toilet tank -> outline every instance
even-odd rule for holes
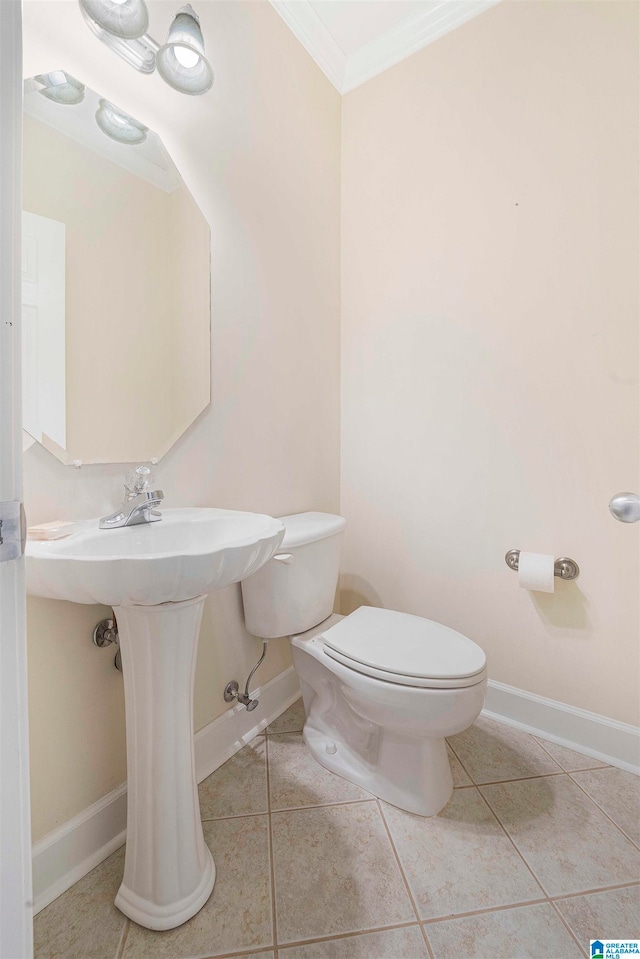
[[[279,517],[285,528],[285,535],[276,555],[250,577],[241,582],[246,626],[253,635],[265,639],[269,639],[301,633],[319,624],[332,613],[339,571],[341,540],[346,521],[342,516],[318,512],[308,512]]]

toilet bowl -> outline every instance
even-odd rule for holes
[[[304,741],[319,763],[382,799],[417,815],[430,816],[440,811],[449,800],[454,786],[444,738],[468,728],[483,708],[487,680],[485,654],[477,644],[456,631],[427,619],[386,609],[362,607],[344,618],[332,612],[339,567],[340,541],[346,522],[342,517],[320,513],[305,513],[282,517],[286,532],[278,554],[241,585],[248,631],[264,640],[288,635],[306,710]]]

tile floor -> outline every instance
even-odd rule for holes
[[[426,820],[401,811],[325,770],[307,753],[302,740],[303,710],[299,701],[199,787],[205,838],[215,858],[219,875],[211,898],[199,914],[177,929],[157,934],[126,920],[112,905],[124,866],[122,848],[35,917],[36,959],[204,959],[233,956],[249,959],[585,959],[590,938],[640,938],[640,778],[485,718],[449,742],[455,789],[449,805],[437,816]]]

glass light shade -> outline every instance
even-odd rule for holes
[[[204,55],[204,43],[197,16],[191,6],[188,4],[179,10],[168,32],[166,43],[159,50],[156,57],[156,63],[159,73],[168,84],[180,92],[195,95],[203,94],[211,88],[214,78],[212,69]]]
[[[97,38],[138,71],[148,74],[155,70],[155,54],[159,48],[157,43],[145,33],[140,39],[125,39],[114,35],[99,25],[87,12],[81,4],[81,11],[88,26]]]
[[[46,98],[58,103],[68,105],[78,104],[83,100],[85,92],[85,86],[76,79],[63,71],[54,71],[48,74],[39,75],[34,78],[44,87],[39,92]]]
[[[144,0],[80,0],[80,4],[83,11],[96,25],[114,36],[125,39],[137,39],[147,32],[149,21],[148,13]]]
[[[101,130],[112,139],[124,144],[131,145],[142,143],[146,138],[148,128],[105,99],[99,99],[99,108],[96,114],[96,121]]]

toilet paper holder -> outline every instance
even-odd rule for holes
[[[554,576],[567,581],[575,580],[579,576],[580,572],[578,564],[572,559],[566,557],[562,557],[555,560],[554,565]],[[510,549],[505,556],[505,562],[513,571],[518,571],[519,563],[520,550],[516,549]]]

